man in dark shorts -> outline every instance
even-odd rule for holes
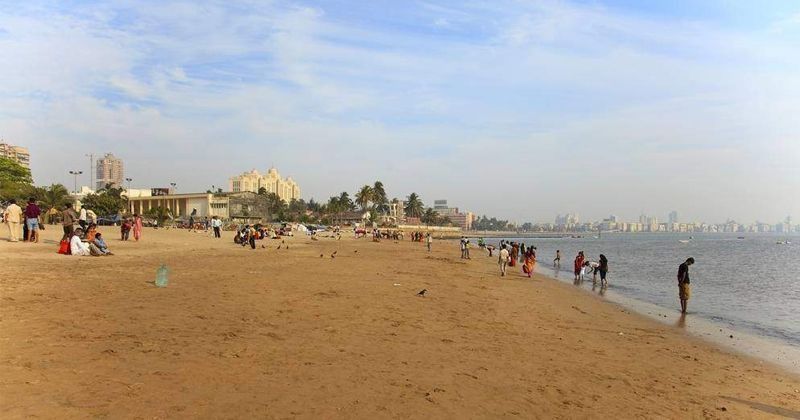
[[[687,313],[687,303],[691,296],[691,290],[689,272],[689,266],[695,263],[694,259],[691,257],[679,266],[677,277],[679,290],[679,297],[681,305],[681,313]]]
[[[64,209],[61,214],[62,218],[62,223],[64,235],[63,234],[62,240],[66,239],[69,240],[72,235],[73,231],[73,227],[75,222],[78,218],[78,216],[73,209],[71,202],[64,205]]]

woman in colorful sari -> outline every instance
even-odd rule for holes
[[[530,278],[535,267],[536,261],[535,251],[534,251],[533,247],[529,247],[526,252],[524,261],[522,269],[525,274]]]
[[[134,214],[133,230],[134,238],[137,242],[141,238],[142,230],[142,225],[143,225],[141,216],[137,214]]]
[[[583,280],[583,272],[584,268],[583,267],[585,260],[583,251],[579,251],[579,252],[575,258],[574,263],[574,275],[575,275],[574,279],[577,283]]]

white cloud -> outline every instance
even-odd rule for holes
[[[404,14],[413,30],[374,26],[356,10],[346,18],[335,10],[257,2],[236,4],[179,2],[92,5],[61,11],[40,8],[0,14],[0,54],[16,58],[0,68],[0,91],[7,99],[0,110],[0,136],[32,147],[34,175],[39,182],[66,181],[65,172],[83,161],[83,153],[112,151],[126,159],[130,175],[146,186],[177,180],[188,189],[204,189],[248,168],[275,165],[300,181],[305,191],[318,198],[379,178],[399,197],[417,189],[428,201],[443,196],[463,207],[522,220],[587,207],[583,214],[630,213],[683,201],[683,184],[701,179],[706,170],[718,175],[708,178],[707,194],[684,200],[700,217],[714,219],[719,203],[696,204],[722,190],[718,201],[736,206],[742,218],[768,218],[800,211],[798,199],[768,201],[798,186],[800,153],[798,114],[800,47],[772,28],[746,33],[722,29],[718,25],[621,14],[601,7],[557,2],[504,2],[445,6],[425,3]],[[760,204],[737,206],[730,198],[730,179],[749,189],[762,188]],[[587,204],[578,193],[590,183],[615,192],[616,202]],[[521,182],[502,182],[504,173],[530,174],[535,194],[520,193]],[[655,184],[663,186],[660,197],[645,193]],[[691,168],[675,171],[684,156]]]

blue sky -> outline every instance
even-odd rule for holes
[[[70,183],[69,169],[89,168],[84,153],[112,152],[123,158],[135,185],[147,187],[177,182],[182,191],[203,190],[247,169],[275,167],[299,181],[305,197],[319,199],[381,179],[393,197],[419,192],[427,203],[442,197],[463,208],[520,221],[550,221],[556,213],[577,212],[589,219],[615,214],[632,220],[641,212],[663,216],[673,208],[687,219],[717,221],[728,219],[776,221],[791,213],[800,219],[800,59],[800,4],[793,2],[669,1],[499,1],[489,2],[384,1],[116,2],[0,2],[0,55],[13,58],[0,67],[0,138],[31,148],[35,181]]]

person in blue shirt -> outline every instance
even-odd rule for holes
[[[95,236],[94,241],[95,246],[101,251],[103,255],[113,255],[113,254],[109,249],[107,245],[102,237],[102,235],[99,231]]]

